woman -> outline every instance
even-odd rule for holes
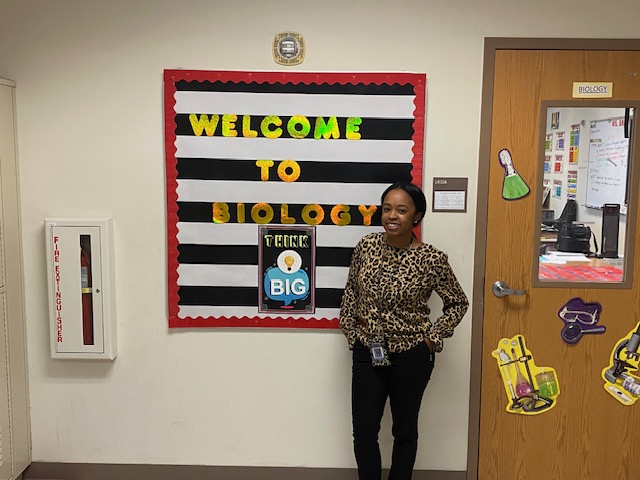
[[[389,397],[393,423],[392,432],[394,440],[389,480],[407,480],[411,478],[417,450],[419,408],[434,365],[435,353],[442,351],[444,338],[450,337],[468,308],[468,301],[447,260],[447,255],[414,237],[413,230],[423,218],[426,211],[426,199],[419,187],[409,183],[395,183],[387,188],[381,197],[383,232],[371,233],[361,239],[354,250],[340,311],[340,326],[353,352],[352,383],[352,408],[354,448],[360,480],[381,480],[381,458],[378,443],[380,424],[386,402]],[[434,321],[430,320],[428,302],[433,290],[443,300],[443,314]]]

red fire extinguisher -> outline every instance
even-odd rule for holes
[[[81,250],[80,254],[81,274],[82,313],[83,345],[94,345],[93,315],[92,286],[91,261],[90,236],[86,235],[81,235]]]

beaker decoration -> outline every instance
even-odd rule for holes
[[[506,411],[510,413],[529,415],[539,414],[549,410],[555,406],[560,390],[555,369],[548,367],[536,367],[532,354],[526,347],[524,338],[521,334],[510,338],[501,338],[496,349],[492,352],[492,356],[496,359],[507,397]]]
[[[507,149],[501,149],[498,155],[499,160],[505,171],[503,182],[502,197],[506,200],[516,200],[525,197],[530,191],[529,187],[520,176],[513,165],[513,160],[510,151]]]

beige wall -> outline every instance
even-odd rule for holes
[[[260,330],[167,331],[162,72],[164,68],[259,70],[284,70],[272,61],[270,46],[276,32],[291,30],[304,34],[308,48],[304,64],[288,70],[329,71],[412,71],[428,73],[425,169],[428,196],[433,176],[469,177],[469,211],[465,214],[430,214],[423,227],[426,240],[447,251],[465,290],[471,293],[483,39],[490,36],[637,38],[640,1],[620,0],[614,7],[595,0],[575,2],[493,0],[482,2],[452,0],[379,2],[370,0],[309,2],[174,0],[0,0],[0,74],[17,81],[18,120],[34,461],[353,467],[350,432],[349,355],[339,332]],[[118,338],[119,357],[112,363],[57,362],[49,359],[43,220],[47,217],[90,217],[113,216],[115,224]],[[417,468],[464,470],[466,466],[470,317],[469,313],[441,355],[426,396],[421,421],[422,441]],[[391,443],[387,419],[382,442],[387,452]]]

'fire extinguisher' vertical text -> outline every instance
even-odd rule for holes
[[[62,313],[62,304],[60,284],[60,253],[58,245],[59,237],[55,236],[53,238],[53,255],[55,279],[55,298],[56,320],[56,339],[57,343],[63,343],[62,328],[63,324]]]

